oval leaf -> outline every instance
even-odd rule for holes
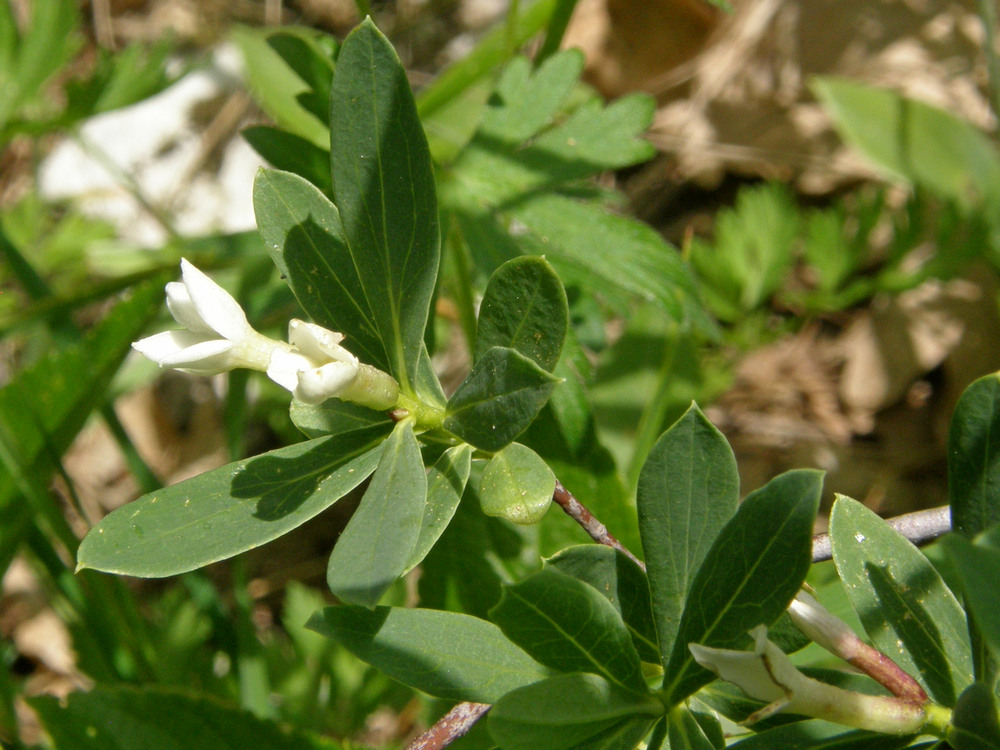
[[[502,599],[489,614],[509,638],[542,663],[562,672],[582,671],[597,674],[622,689],[646,692],[647,687],[631,637],[619,614],[608,600],[590,586],[550,566],[517,584],[504,587]]]
[[[412,390],[437,274],[440,249],[435,181],[427,143],[406,74],[394,49],[368,18],[346,37],[338,57],[331,93],[331,154],[335,200],[368,306],[389,359],[390,370],[405,390]]]
[[[713,679],[714,675],[695,663],[688,648],[688,643],[700,643],[718,648],[742,649],[750,642],[748,631],[758,624],[770,625],[783,613],[801,586],[811,563],[812,529],[819,504],[822,485],[822,473],[814,470],[796,470],[779,476],[744,499],[734,517],[725,525],[706,555],[689,588],[688,597],[665,673],[664,690],[670,703],[676,704]]]
[[[843,496],[837,496],[830,518],[830,534],[834,561],[850,601],[867,633],[876,647],[923,684],[932,698],[946,706],[953,706],[960,692],[973,681],[970,648],[964,611],[928,559],[909,541],[862,504]]]
[[[112,512],[87,534],[78,551],[78,567],[140,577],[162,577],[184,573],[254,548],[285,534],[320,513],[360,484],[375,470],[386,431],[381,427],[373,427],[309,441],[236,462],[147,495]]]
[[[427,491],[427,479],[419,447],[410,421],[398,423],[392,434],[385,442],[377,468],[359,506],[337,541],[328,564],[327,582],[332,592],[343,601],[373,608],[385,591],[406,569],[421,530]]]
[[[538,364],[542,369],[551,372],[558,362],[568,328],[568,306],[566,294],[562,284],[552,267],[541,257],[526,256],[513,259],[501,266],[490,278],[480,306],[474,361],[478,361],[492,346],[504,346],[518,351]]]
[[[528,447],[517,443],[512,443],[492,457],[483,472],[480,489],[480,501],[482,510],[486,515],[501,517],[518,524],[529,525],[540,521],[550,506],[555,488],[555,476],[544,460]]]
[[[650,452],[640,474],[637,493],[639,524],[662,660],[665,667],[671,653],[688,590],[701,563],[720,531],[736,511],[739,499],[739,477],[733,452],[725,438],[703,414],[695,404],[659,439]]]
[[[489,714],[489,730],[494,740],[506,750],[566,750],[576,747],[618,749],[633,748],[650,729],[653,723],[663,713],[663,705],[651,695],[640,695],[620,688],[596,675],[576,673],[556,676],[507,694],[494,705]]]
[[[327,607],[310,618],[307,627],[340,643],[355,655],[396,680],[429,694],[443,699],[493,703],[506,693],[545,678],[550,673],[505,637],[497,625],[471,616],[438,610],[378,607],[373,610],[352,606]]]
[[[994,374],[979,379],[967,388],[957,404],[952,418],[948,443],[948,479],[953,529],[969,539],[1000,522],[1000,376]]]
[[[507,445],[529,426],[550,396],[558,380],[522,354],[506,347],[492,347],[476,364],[469,375],[452,396],[448,404],[444,427],[460,438],[483,450],[498,451]]]

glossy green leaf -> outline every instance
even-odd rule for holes
[[[405,71],[391,45],[368,18],[347,37],[341,49],[331,91],[331,152],[335,200],[368,309],[372,315],[392,372],[405,391],[412,388],[423,347],[424,333],[437,274],[440,251],[435,181],[426,139],[421,126]]]
[[[420,450],[410,421],[399,422],[385,443],[376,470],[359,506],[338,539],[330,558],[327,573],[327,582],[332,592],[342,601],[374,608],[385,591],[406,569],[421,532],[427,495],[427,478]]]
[[[480,501],[482,510],[486,515],[504,518],[517,524],[528,525],[539,522],[550,506],[555,488],[555,476],[545,461],[529,448],[518,443],[511,443],[492,457],[484,470],[480,487]]]
[[[358,269],[361,260],[347,243],[337,208],[316,187],[298,175],[274,170],[261,170],[256,177],[253,189],[255,213],[260,233],[279,270],[308,316],[318,324],[347,335],[345,346],[363,361],[387,370],[390,362]]]
[[[338,399],[330,399],[318,405],[308,405],[296,400],[291,401],[290,414],[293,423],[309,438],[313,438],[342,433],[375,426],[381,427],[386,435],[392,430],[394,424],[387,414],[356,404]]]
[[[141,748],[160,750],[244,750],[250,746],[272,750],[335,750],[340,746],[332,741],[301,731],[293,731],[257,717],[247,711],[228,706],[214,699],[200,698],[161,688],[149,689],[98,686],[88,691],[71,693],[64,703],[55,697],[43,696],[28,699],[31,706],[38,714],[55,750],[134,750]]]
[[[725,743],[718,744],[708,737],[705,730],[696,718],[693,712],[684,706],[677,706],[668,714],[668,731],[667,736],[670,748],[682,748],[686,750],[721,750]],[[721,730],[718,726],[718,720],[713,718],[715,726],[719,730],[717,739],[721,739]]]
[[[954,533],[942,540],[957,571],[961,583],[965,606],[975,623],[977,631],[992,649],[996,658],[1000,659],[1000,588],[997,584],[1000,579],[1000,549],[980,543],[974,543]]]
[[[739,499],[739,477],[733,452],[725,438],[703,414],[695,404],[659,439],[650,452],[640,475],[637,493],[639,524],[662,661],[665,666],[672,651],[688,591],[698,569],[722,528],[736,512]]]
[[[559,380],[519,352],[505,347],[493,347],[483,355],[449,401],[444,425],[445,429],[482,450],[498,451],[510,443],[529,426],[550,396]]]
[[[317,187],[324,195],[332,196],[333,186],[328,151],[297,135],[274,127],[261,125],[249,127],[241,131],[242,137],[274,168],[299,175]]]
[[[90,531],[78,551],[78,567],[140,577],[164,577],[189,571],[259,546],[290,531],[329,507],[357,486],[376,469],[385,433],[382,427],[376,426],[293,445],[225,466],[145,496],[114,511]]]
[[[546,678],[549,672],[506,638],[497,626],[472,616],[438,610],[378,607],[373,610],[352,606],[327,607],[314,615],[306,627],[339,642],[356,656],[393,678],[424,692],[443,699],[493,703],[508,692]]]
[[[947,735],[947,743],[955,750],[994,750],[1000,746],[1000,719],[998,713],[997,697],[986,684],[978,682],[969,686],[961,695],[956,703],[951,723]]]
[[[930,562],[915,546],[863,505],[849,498],[838,496],[831,513],[830,530],[834,561],[850,601],[874,645],[907,672],[920,681],[934,700],[946,706],[953,706],[958,695],[972,680],[972,664],[964,611]]]
[[[994,374],[979,379],[966,388],[955,408],[951,424],[948,445],[948,479],[953,529],[969,539],[1000,522],[1000,376]]]
[[[615,607],[591,586],[552,567],[547,567],[516,584],[505,586],[500,603],[490,612],[491,619],[499,625],[507,636],[540,662],[561,672],[581,671],[597,674],[622,689],[645,692],[647,688],[636,650],[631,641],[631,636]]]
[[[553,567],[588,584],[609,600],[621,616],[632,637],[633,644],[643,661],[657,663],[659,658],[648,583],[645,574],[633,561],[617,550],[603,545],[586,544],[566,548],[546,562]]]
[[[528,256],[509,260],[492,275],[485,291],[480,307],[474,361],[478,361],[491,347],[500,346],[514,349],[535,362],[543,369],[552,372],[559,360],[568,327],[568,305],[565,291],[553,268],[542,257]]]
[[[862,730],[848,729],[843,726],[820,720],[800,721],[766,730],[752,735],[729,746],[731,748],[742,750],[817,750],[893,750],[911,745],[914,739],[911,735],[902,737],[875,733]]]
[[[843,79],[821,78],[813,82],[813,88],[831,115],[845,139],[861,150],[864,155],[895,178],[925,186],[937,195],[971,205],[983,198],[997,199],[1000,195],[1000,158],[995,147],[986,136],[971,125],[946,111],[902,96],[894,92]]]
[[[106,392],[112,378],[130,349],[131,342],[139,338],[146,326],[159,309],[163,293],[164,276],[134,287],[130,296],[117,304],[103,321],[77,343],[44,358],[12,379],[0,391],[0,445],[13,464],[0,460],[0,570],[6,570],[32,520],[31,506],[22,498],[16,472],[41,480],[43,487],[56,469],[55,461],[70,445]]]
[[[635,746],[662,713],[664,707],[651,694],[641,695],[620,688],[596,675],[576,673],[556,676],[506,694],[494,705],[488,716],[490,734],[504,750],[568,750],[572,748],[598,748],[624,750]]]
[[[445,530],[456,512],[470,474],[472,447],[467,443],[447,449],[427,472],[427,496],[418,538],[406,567],[405,573],[420,564]]]
[[[801,586],[811,563],[812,529],[819,504],[822,485],[822,473],[814,470],[797,470],[780,475],[745,498],[734,515],[717,536],[689,587],[687,600],[665,671],[664,688],[668,702],[676,704],[713,679],[714,675],[695,663],[688,648],[689,643],[698,643],[717,648],[743,649],[751,642],[747,631],[759,624],[770,625],[783,613]]]

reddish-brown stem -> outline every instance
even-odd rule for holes
[[[580,525],[595,542],[611,547],[621,552],[635,563],[643,570],[645,570],[645,564],[636,557],[615,538],[600,521],[567,490],[561,483],[557,480],[553,496],[553,500],[575,521]]]
[[[408,744],[406,750],[437,750],[446,747],[470,731],[474,724],[491,708],[489,704],[465,702],[456,705],[430,728]]]

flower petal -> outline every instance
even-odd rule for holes
[[[317,368],[310,369],[299,373],[298,378],[298,384],[293,393],[296,399],[307,404],[318,404],[328,399],[339,395],[354,382],[358,372],[358,367],[354,364],[343,362],[332,362]]]
[[[207,325],[201,318],[196,309],[185,284],[181,282],[169,282],[166,286],[166,303],[169,311],[176,322],[190,331],[201,334],[206,334],[211,338],[217,338],[218,334]]]
[[[331,360],[354,364],[358,362],[356,357],[339,344],[346,338],[342,333],[332,331],[321,326],[297,319],[292,319],[289,324],[289,342],[307,356],[319,362]]]
[[[243,310],[234,298],[205,274],[183,258],[181,264],[183,281],[197,315],[202,322],[218,335],[231,341],[238,342],[251,330]]]
[[[163,366],[163,361],[175,355],[179,352],[206,340],[205,336],[185,330],[177,330],[160,333],[132,343],[132,347],[149,359]]]
[[[231,356],[232,343],[223,339],[202,340],[202,341],[163,358],[160,362],[160,366],[200,375],[211,375],[229,371],[238,365]]]
[[[290,392],[294,392],[298,384],[299,373],[303,371],[316,368],[318,363],[298,353],[275,347],[271,354],[269,364],[266,371],[267,376],[273,381]]]

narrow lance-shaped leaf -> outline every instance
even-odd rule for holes
[[[471,468],[472,445],[464,444],[447,449],[428,471],[427,478],[427,498],[418,538],[404,572],[409,572],[421,562],[444,532],[456,511],[467,483]]]
[[[331,154],[335,199],[368,307],[371,311],[393,374],[405,390],[411,390],[423,345],[423,338],[439,262],[439,233],[435,182],[427,144],[404,69],[391,45],[368,18],[347,37],[339,54],[331,92]]]
[[[547,567],[517,584],[504,587],[501,601],[490,613],[491,618],[504,630],[505,634],[543,664],[564,672],[582,671],[597,674],[622,689],[644,692],[648,689],[630,635],[619,614],[608,600],[588,585],[551,567]]]
[[[337,541],[328,565],[327,582],[332,592],[343,601],[373,607],[388,587],[405,571],[421,531],[427,488],[427,479],[418,444],[410,420],[398,423],[384,446],[377,468],[358,508]]]
[[[659,439],[650,452],[639,478],[637,501],[640,529],[662,661],[665,666],[670,656],[688,592],[697,571],[720,531],[736,511],[739,498],[739,477],[733,452],[725,438],[705,417],[695,404]]]
[[[534,361],[545,370],[551,372],[558,362],[568,328],[568,305],[565,291],[556,273],[542,257],[527,256],[508,261],[493,274],[486,288],[480,308],[474,360],[478,361],[493,345],[513,348]]]
[[[716,538],[691,583],[685,607],[665,672],[664,690],[670,705],[676,704],[713,679],[714,675],[694,662],[687,644],[696,643],[717,648],[743,649],[750,642],[748,631],[756,625],[770,625],[782,614],[799,589],[811,563],[812,528],[819,505],[823,473],[812,470],[796,470],[779,476],[747,497]]]
[[[972,667],[965,613],[932,564],[915,546],[863,505],[847,497],[838,496],[831,513],[830,532],[834,561],[851,603],[874,645],[923,684],[932,698],[946,706],[953,706],[958,695],[972,680]]]
[[[949,495],[954,530],[969,539],[1000,521],[1000,375],[994,374],[977,380],[965,390],[956,406],[952,419],[948,444],[948,467]]]
[[[256,547],[285,534],[329,507],[368,477],[376,467],[386,432],[382,426],[376,426],[293,445],[228,465],[145,496],[112,512],[87,534],[78,551],[78,567],[140,577],[163,577],[190,571]]]
[[[396,680],[434,696],[444,699],[494,703],[508,692],[548,677],[548,671],[505,637],[496,625],[468,615],[437,610],[381,607],[372,610],[355,606],[337,606],[324,609],[311,617],[307,627],[340,643],[355,655]]]

